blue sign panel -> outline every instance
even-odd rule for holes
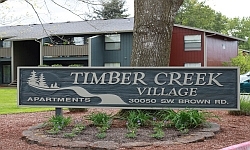
[[[20,106],[71,107],[83,108],[92,107],[116,107],[126,109],[130,109],[134,108],[145,109],[181,108],[210,109],[239,110],[239,68],[185,68],[159,67],[148,68],[150,67],[141,68],[137,67],[112,68],[100,67],[96,68],[86,67],[18,67],[18,102]]]

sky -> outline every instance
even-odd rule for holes
[[[231,18],[238,17],[250,17],[250,10],[249,8],[250,4],[250,0],[206,0],[206,4],[210,6],[213,9],[217,11],[222,13],[224,15]]]
[[[7,25],[12,25],[33,24],[39,24],[40,22],[34,11],[31,6],[27,3],[23,1],[17,0],[8,0],[7,2],[0,4],[0,13],[1,15],[0,26]],[[87,18],[77,16],[51,2],[51,0],[32,0],[28,1],[33,4],[36,9],[38,14],[39,14],[40,18],[43,23],[49,23],[73,21],[81,21]],[[236,17],[250,17],[250,9],[248,8],[250,5],[250,0],[206,0],[206,4],[210,6],[213,9],[231,18]],[[89,13],[91,6],[87,6],[81,2],[77,0],[54,0],[61,5],[68,8],[72,10],[78,14],[84,14]],[[134,0],[126,0],[125,8],[128,8],[128,14],[130,14],[130,17],[133,17],[134,9],[134,5],[133,7]],[[44,1],[47,2],[45,6]],[[198,1],[204,1],[200,0]]]

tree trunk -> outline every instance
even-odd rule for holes
[[[133,47],[131,59],[131,66],[169,66],[171,48],[172,30],[173,30],[174,18],[177,12],[184,0],[134,0],[135,19],[134,24],[133,43]]]

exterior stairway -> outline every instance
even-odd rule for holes
[[[8,86],[17,87],[17,80],[15,80],[9,84],[8,85]]]

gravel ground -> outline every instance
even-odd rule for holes
[[[217,122],[221,127],[221,132],[217,133],[214,138],[206,140],[205,142],[199,142],[195,143],[174,145],[170,145],[166,147],[152,147],[133,148],[133,150],[181,150],[179,149],[188,150],[215,150],[223,148],[231,145],[238,144],[243,142],[250,141],[250,116],[236,116],[228,115],[227,111],[210,111],[221,118],[220,120],[213,118],[209,121]],[[29,113],[18,114],[0,115],[0,149],[7,150],[63,150],[63,148],[51,148],[39,146],[35,144],[31,145],[27,143],[21,139],[22,135],[22,131],[26,130],[31,126],[36,125],[43,122],[49,118],[54,115],[54,111],[49,112]],[[89,109],[88,113],[97,111],[114,112],[118,112],[118,109]],[[87,113],[79,113],[69,114],[66,110],[64,116],[71,116],[79,119]]]

